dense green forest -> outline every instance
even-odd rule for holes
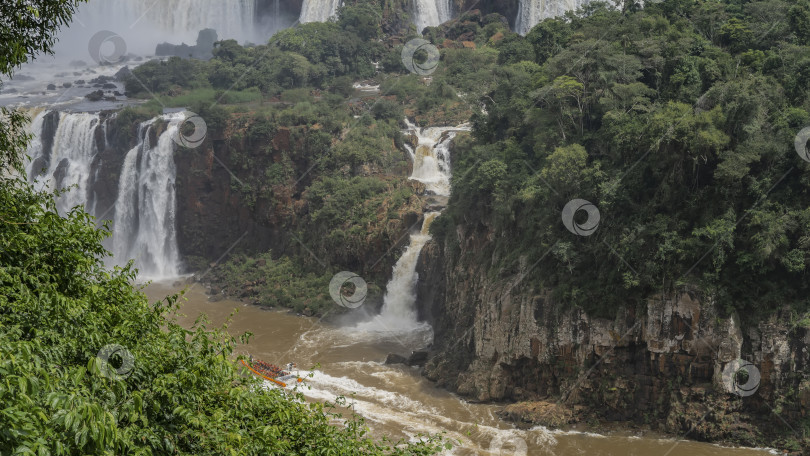
[[[619,305],[633,305],[652,295],[689,283],[709,292],[728,311],[736,310],[745,317],[761,315],[788,303],[799,313],[808,310],[808,266],[810,262],[810,163],[796,152],[795,137],[810,121],[810,1],[700,1],[676,0],[653,4],[642,10],[616,11],[594,3],[578,14],[542,22],[525,37],[512,35],[498,43],[498,65],[492,70],[497,86],[484,98],[488,114],[474,116],[474,139],[457,145],[451,206],[432,228],[438,236],[453,238],[455,224],[481,219],[495,230],[493,251],[480,252],[481,261],[499,258],[491,269],[508,275],[518,272],[518,256],[528,255],[528,265],[538,262],[527,278],[553,290],[560,301],[610,316]],[[560,221],[565,204],[578,197],[594,204],[600,212],[600,224],[592,236],[575,236]]]

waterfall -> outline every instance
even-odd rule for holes
[[[417,28],[417,31],[421,33],[424,28],[430,26],[436,26],[451,19],[451,11],[450,0],[414,0],[414,22]]]
[[[522,35],[526,34],[537,24],[545,19],[560,16],[568,11],[575,10],[588,3],[591,0],[520,0],[518,13],[515,24],[515,31]]]
[[[258,0],[91,0],[80,6],[72,25],[59,33],[61,45],[57,46],[56,54],[87,60],[87,42],[92,35],[101,30],[109,30],[121,36],[130,52],[142,55],[152,55],[157,44],[162,42],[194,44],[199,31],[206,28],[215,29],[220,39],[235,39],[239,41],[264,42],[269,36],[268,31],[273,24],[260,24],[258,20]]]
[[[32,132],[41,132],[46,124],[56,123],[56,129],[51,138],[35,137],[28,150],[31,160],[26,168],[29,179],[40,190],[68,190],[56,200],[57,211],[63,216],[74,207],[88,204],[92,161],[97,151],[95,140],[95,129],[99,122],[98,114],[80,113],[73,114],[65,113],[49,113],[44,111],[35,116],[30,128]]]
[[[163,117],[170,124],[157,140],[157,144],[150,148],[149,140],[156,118],[139,125],[139,144],[126,154],[119,180],[119,188],[113,227],[115,234],[113,251],[115,260],[120,263],[130,258],[134,259],[144,275],[158,277],[177,276],[179,269],[179,256],[176,238],[175,217],[176,210],[175,189],[174,138],[184,118],[182,112]]]
[[[440,215],[439,211],[432,210],[425,213],[421,229],[411,234],[408,246],[393,268],[392,277],[387,285],[380,314],[370,321],[358,324],[356,328],[369,331],[393,333],[431,331],[429,325],[418,322],[416,307],[416,286],[419,278],[416,269],[419,256],[424,246],[431,238],[428,230],[432,222]],[[410,178],[424,183],[428,194],[446,198],[450,195],[450,160],[449,145],[458,131],[470,131],[469,126],[419,128],[406,119],[408,130],[404,133],[416,136],[418,144],[415,151],[409,148],[413,161],[413,170]]]
[[[303,2],[299,22],[303,23],[312,22],[325,22],[330,18],[336,15],[337,10],[341,3],[341,0],[303,0]]]
[[[59,190],[74,187],[56,198],[56,208],[62,216],[77,206],[84,206],[85,210],[102,220],[112,218],[112,263],[121,265],[134,258],[141,277],[173,277],[179,274],[180,262],[176,236],[176,222],[174,138],[185,116],[181,113],[167,115],[144,122],[139,127],[138,136],[139,144],[125,154],[118,180],[118,194],[112,207],[100,207],[91,188],[99,181],[100,161],[96,135],[104,132],[106,128],[97,114],[42,111],[35,116],[29,128],[33,136],[28,152],[30,159],[26,167],[27,176],[36,188],[43,190]],[[167,122],[166,130],[157,138],[155,145],[149,144],[158,120]],[[105,159],[113,160],[110,153]]]

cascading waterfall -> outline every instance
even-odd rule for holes
[[[590,0],[520,0],[518,13],[515,24],[515,31],[522,35],[526,34],[537,24],[545,19],[560,16],[568,11],[575,10],[590,2]]]
[[[88,203],[92,161],[97,151],[95,140],[95,130],[99,123],[98,114],[80,113],[73,114],[65,113],[58,113],[58,124],[48,147],[40,136],[35,137],[29,148],[30,161],[26,169],[29,180],[40,190],[69,190],[61,195],[56,201],[56,206],[59,213],[65,215],[71,208]],[[31,131],[37,133],[42,131],[46,122],[52,122],[54,118],[47,118],[48,111],[44,111],[35,116],[31,126]]]
[[[177,276],[179,269],[179,254],[177,244],[175,223],[176,203],[174,186],[176,173],[173,155],[175,145],[173,140],[184,118],[183,113],[164,116],[169,123],[165,132],[159,137],[155,146],[151,148],[148,141],[156,118],[139,125],[139,144],[129,151],[125,157],[119,181],[119,188],[113,229],[115,233],[113,248],[114,258],[120,263],[122,259],[134,258],[144,275],[158,277]]]
[[[98,31],[107,29],[123,37],[131,53],[151,54],[158,42],[166,41],[179,44],[179,40],[193,45],[199,31],[206,28],[212,28],[216,30],[220,39],[232,39],[256,42],[267,38],[262,26],[257,23],[257,0],[91,0],[79,8],[75,21],[83,27],[71,27],[59,35],[64,38],[70,43],[87,43],[87,38]],[[58,48],[59,53],[63,51],[69,54],[70,48]],[[86,54],[87,45],[82,47]],[[143,44],[143,49],[135,48]]]
[[[26,167],[27,178],[37,188],[43,190],[67,190],[56,199],[57,211],[63,215],[78,206],[84,206],[85,210],[102,220],[113,218],[112,239],[113,263],[120,265],[134,258],[141,277],[163,278],[177,276],[181,270],[176,236],[175,168],[173,154],[175,145],[173,140],[184,117],[181,112],[153,119],[140,125],[138,134],[139,144],[126,154],[119,174],[118,195],[112,207],[99,206],[92,189],[98,180],[99,169],[96,161],[101,144],[97,144],[97,131],[100,135],[105,130],[98,114],[43,111],[36,114],[29,128],[33,136],[28,152],[30,159]],[[150,132],[159,118],[169,123],[166,128],[153,146],[149,144]]]
[[[436,26],[451,19],[451,8],[449,0],[414,0],[414,22],[419,33],[426,27],[431,26]]]
[[[336,15],[338,7],[340,6],[342,0],[304,0],[299,18],[299,22],[303,23],[314,22],[325,22],[330,18]]]
[[[421,229],[416,233],[411,234],[409,245],[394,267],[392,277],[387,285],[382,308],[380,314],[370,321],[358,324],[357,328],[362,330],[393,333],[431,331],[429,324],[417,322],[416,299],[416,287],[418,280],[416,269],[419,256],[424,246],[431,238],[428,231],[431,224],[440,214],[437,210],[425,213]],[[410,178],[424,183],[429,194],[445,197],[450,196],[450,162],[449,145],[458,131],[469,131],[469,126],[419,128],[405,119],[408,129],[406,133],[413,134],[418,138],[418,144],[415,151],[410,150],[413,160],[413,170]]]

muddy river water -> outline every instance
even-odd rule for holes
[[[303,375],[312,368],[313,376],[306,381],[305,395],[311,400],[330,401],[341,395],[365,418],[373,434],[409,439],[419,434],[437,434],[442,432],[456,443],[447,455],[490,455],[687,456],[734,456],[776,454],[775,451],[723,447],[646,433],[642,435],[625,431],[601,435],[574,430],[554,431],[541,427],[521,431],[498,418],[496,412],[502,407],[495,404],[472,404],[434,385],[420,376],[418,368],[383,364],[388,353],[402,353],[423,343],[425,328],[417,328],[410,336],[378,330],[358,322],[344,321],[340,326],[282,311],[273,311],[231,300],[210,302],[201,285],[180,287],[168,283],[153,283],[145,290],[150,299],[157,300],[184,287],[186,292],[178,321],[189,328],[201,314],[207,315],[213,326],[220,326],[237,310],[228,327],[231,335],[238,336],[248,331],[254,334],[248,345],[239,345],[236,351],[278,364],[296,362]]]

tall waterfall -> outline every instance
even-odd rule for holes
[[[590,2],[590,0],[520,0],[518,13],[515,24],[515,31],[522,35],[526,34],[537,24],[545,19],[560,16],[568,11],[575,10]]]
[[[173,140],[184,118],[183,113],[165,116],[169,124],[165,132],[161,134],[154,146],[149,145],[150,133],[156,118],[139,125],[139,144],[127,153],[120,174],[113,229],[115,233],[113,248],[114,257],[119,264],[122,259],[134,258],[145,275],[158,277],[177,276],[179,269],[179,259],[175,223],[176,203],[174,186],[176,173],[173,155],[175,145]]]
[[[341,0],[303,0],[302,8],[300,13],[299,22],[303,23],[312,22],[324,22],[336,15],[337,10],[341,3]]]
[[[138,132],[139,144],[127,153],[121,166],[118,181],[118,194],[111,206],[99,205],[95,187],[100,182],[98,174],[102,161],[115,159],[109,154],[100,160],[101,152],[106,152],[106,139],[100,139],[106,130],[98,114],[43,111],[35,116],[30,127],[33,138],[28,151],[30,159],[26,167],[27,178],[40,190],[66,190],[56,200],[56,208],[62,216],[78,205],[101,220],[113,219],[112,246],[114,264],[124,264],[130,259],[134,259],[142,277],[170,277],[179,275],[180,264],[175,225],[175,192],[174,137],[184,118],[182,113],[163,116],[141,124]],[[151,131],[159,119],[168,123],[166,129],[157,139],[155,144],[150,144]]]
[[[416,286],[419,278],[416,269],[419,256],[424,246],[431,238],[428,231],[431,224],[440,214],[437,210],[425,213],[421,229],[411,234],[408,246],[393,268],[392,278],[387,285],[381,312],[373,320],[358,324],[356,328],[364,330],[395,333],[404,332],[430,331],[429,325],[417,322],[416,299]],[[405,119],[408,129],[405,133],[415,135],[418,143],[415,151],[409,150],[413,159],[413,170],[410,178],[424,183],[428,194],[446,198],[450,195],[450,160],[449,145],[458,131],[468,131],[470,126],[419,128]]]
[[[451,11],[450,0],[414,0],[414,22],[417,28],[417,31],[421,33],[424,28],[430,26],[436,26],[451,19]]]

